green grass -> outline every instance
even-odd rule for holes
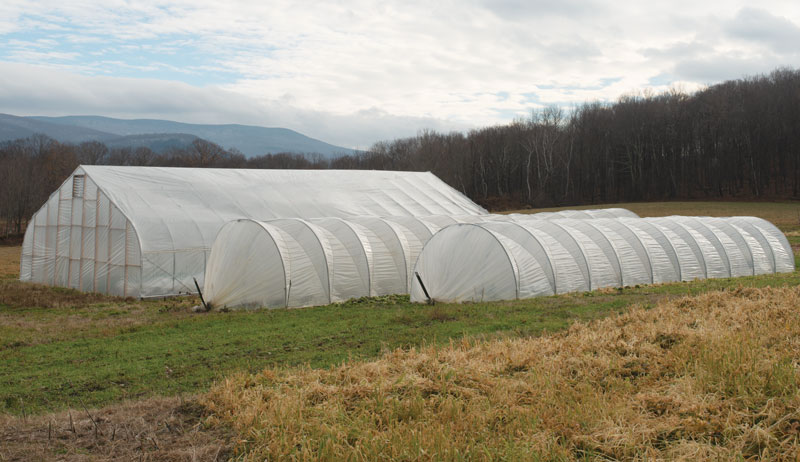
[[[347,359],[375,358],[384,350],[444,342],[464,336],[482,337],[527,336],[563,329],[573,322],[586,320],[621,312],[633,304],[651,305],[666,297],[700,293],[714,289],[739,286],[794,285],[800,283],[800,273],[731,279],[722,279],[608,290],[507,302],[425,305],[410,304],[406,297],[386,297],[315,308],[201,313],[189,313],[184,307],[178,310],[163,302],[136,302],[123,309],[114,304],[102,303],[78,309],[93,322],[65,324],[64,330],[35,332],[36,320],[46,323],[54,317],[52,309],[2,307],[3,312],[11,310],[28,322],[27,342],[5,345],[0,353],[0,411],[16,414],[46,412],[66,407],[97,406],[125,399],[199,392],[231,372],[245,370],[254,372],[268,366],[291,366],[305,364],[315,367],[333,366]],[[130,316],[144,317],[148,323],[99,328],[93,321]]]

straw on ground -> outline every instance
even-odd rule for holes
[[[214,413],[209,422],[234,426],[239,434],[238,451],[253,460],[308,459],[333,460],[676,460],[796,459],[800,454],[800,400],[798,366],[800,355],[800,288],[739,288],[666,301],[654,308],[638,307],[623,315],[571,327],[567,332],[540,337],[482,342],[463,340],[446,346],[394,351],[373,362],[351,362],[331,369],[269,369],[259,374],[239,374],[213,387],[204,404]]]

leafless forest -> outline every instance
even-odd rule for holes
[[[111,149],[98,142],[66,144],[41,136],[0,144],[0,232],[6,235],[22,232],[27,220],[78,164],[186,166],[233,168],[320,168],[416,170],[432,172],[479,203],[494,208],[680,199],[800,198],[800,70],[778,69],[769,74],[724,82],[690,95],[675,90],[667,93],[625,96],[612,104],[588,102],[568,111],[554,106],[532,112],[529,117],[504,125],[476,129],[466,133],[440,133],[424,130],[415,137],[379,142],[363,153],[329,160],[314,155],[270,154],[251,158],[203,140],[196,140],[190,148],[160,154],[147,149]]]

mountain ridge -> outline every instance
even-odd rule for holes
[[[157,152],[176,147],[188,146],[197,137],[216,143],[226,149],[236,149],[248,157],[285,152],[303,154],[319,154],[328,158],[355,153],[353,149],[337,146],[307,136],[288,128],[235,124],[193,124],[161,119],[120,119],[102,116],[16,116],[8,114],[0,114],[0,142],[24,138],[40,133],[62,142],[79,143],[85,141],[97,141],[105,143],[111,147],[149,147]]]

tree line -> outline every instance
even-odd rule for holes
[[[79,164],[210,167],[230,168],[371,169],[430,171],[477,202],[490,208],[566,205],[681,199],[800,198],[800,70],[778,69],[769,74],[729,81],[689,94],[677,90],[624,96],[613,103],[589,102],[568,110],[557,107],[538,109],[512,123],[462,132],[442,133],[426,130],[413,137],[378,142],[362,153],[330,159],[318,155],[270,154],[249,158],[235,150],[228,150],[200,138],[186,148],[157,153],[147,148],[109,148],[100,142],[60,143],[42,135],[0,144],[0,218],[5,234],[22,232],[27,220]]]

